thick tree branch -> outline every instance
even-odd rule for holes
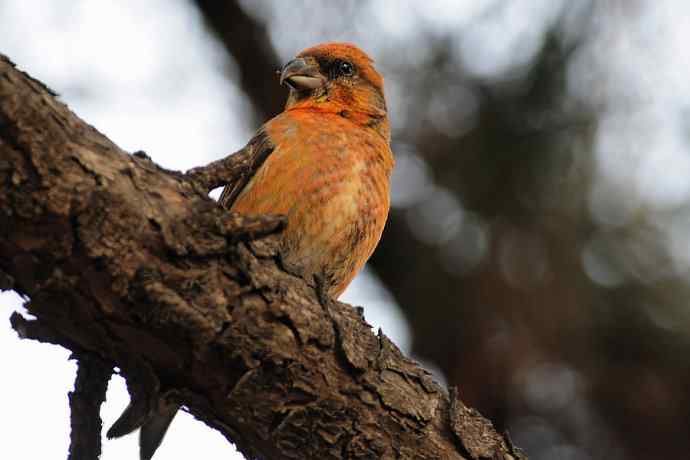
[[[280,218],[239,216],[228,213],[206,196],[205,187],[184,175],[164,170],[139,156],[128,155],[69,111],[41,84],[15,69],[7,59],[0,57],[0,272],[4,283],[31,299],[26,308],[38,319],[29,321],[13,314],[12,324],[22,335],[59,344],[78,352],[91,352],[119,367],[140,404],[152,404],[159,394],[173,395],[200,419],[220,431],[249,458],[274,459],[299,458],[416,458],[420,459],[515,458],[512,448],[483,418],[449,396],[414,362],[406,358],[381,332],[377,337],[353,307],[333,301],[326,310],[318,301],[313,288],[281,269],[276,236],[282,222]]]

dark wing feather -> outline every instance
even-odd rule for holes
[[[239,195],[244,189],[251,179],[275,148],[268,135],[262,128],[249,142],[243,150],[250,150],[249,160],[245,169],[234,183],[225,186],[220,196],[219,201],[220,205],[227,209],[230,209]]]

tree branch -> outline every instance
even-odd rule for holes
[[[71,414],[71,439],[68,460],[98,460],[101,453],[101,438],[102,422],[100,416],[100,406],[105,400],[107,385],[112,374],[113,368],[103,362],[96,356],[89,354],[81,354],[76,356],[78,367],[74,391],[69,393],[69,398]]]
[[[324,309],[311,286],[281,269],[276,232],[284,222],[279,217],[239,217],[220,208],[190,176],[161,169],[145,158],[129,155],[69,111],[42,84],[16,69],[10,61],[0,56],[0,272],[3,280],[12,280],[12,288],[32,299],[26,306],[36,321],[13,315],[12,324],[22,335],[59,344],[78,352],[91,352],[118,366],[139,401],[151,401],[161,394],[173,394],[197,417],[223,433],[248,458],[275,459],[298,458],[417,458],[421,459],[516,458],[509,443],[492,429],[490,423],[448,396],[416,363],[408,359],[381,333],[375,335],[354,308],[335,301]]]
[[[281,111],[284,104],[285,94],[277,83],[276,71],[280,69],[281,63],[276,52],[272,46],[266,25],[257,20],[245,11],[237,1],[229,0],[220,2],[213,0],[195,0],[208,28],[218,39],[238,64],[239,74],[239,85],[254,104],[254,108],[259,112],[258,122],[271,118]]]

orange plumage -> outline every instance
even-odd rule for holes
[[[285,111],[265,124],[259,133],[262,147],[254,154],[266,157],[254,174],[241,184],[228,187],[220,201],[232,211],[249,214],[273,213],[286,215],[288,222],[283,238],[282,256],[287,265],[296,269],[308,280],[321,276],[330,295],[338,297],[371,255],[380,238],[389,210],[389,178],[393,165],[393,157],[389,145],[389,127],[381,77],[375,70],[369,57],[353,45],[330,43],[307,49],[284,67],[281,77],[291,88]]]

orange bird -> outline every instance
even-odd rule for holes
[[[373,60],[354,45],[342,43],[326,43],[304,50],[284,66],[280,74],[280,82],[291,88],[285,110],[263,126],[244,149],[251,149],[253,170],[234,184],[227,186],[220,197],[220,204],[232,211],[245,214],[282,214],[287,216],[287,226],[282,237],[281,255],[286,268],[295,270],[308,280],[316,281],[323,293],[337,299],[372,254],[381,236],[389,209],[389,180],[394,161],[390,145],[390,131],[383,88],[383,79],[373,66]],[[178,408],[170,406],[148,420],[142,428],[140,435],[141,459],[148,460],[153,456]]]
[[[394,161],[390,146],[390,132],[383,90],[383,80],[366,54],[352,44],[328,43],[307,49],[285,65],[281,72],[280,81],[291,88],[284,112],[267,122],[245,148],[253,149],[258,160],[253,174],[225,189],[220,199],[222,205],[235,212],[246,214],[283,214],[287,216],[287,227],[284,233],[281,254],[287,267],[296,269],[306,280],[318,279],[330,296],[337,299],[372,254],[380,238],[389,211],[389,179]]]

